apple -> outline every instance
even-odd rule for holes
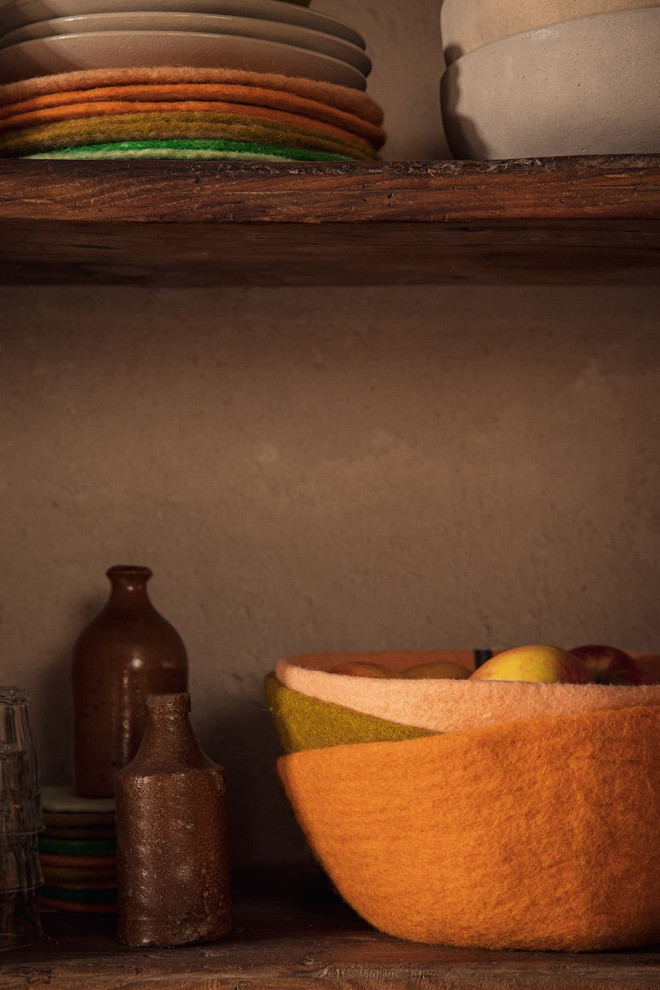
[[[635,657],[635,661],[643,676],[643,683],[648,684],[660,684],[660,654],[643,654]]]
[[[547,683],[593,683],[593,676],[582,660],[571,653],[552,646],[540,645],[530,645],[513,648],[495,655],[471,674],[471,679],[506,681],[521,681]]]
[[[334,674],[353,676],[384,678],[392,676],[389,670],[377,663],[373,662],[357,660],[349,660],[340,662],[329,671]]]
[[[469,670],[461,664],[448,661],[435,661],[421,664],[408,668],[402,672],[400,676],[404,678],[416,679],[429,678],[441,678],[462,679],[469,678],[470,674]]]
[[[636,661],[621,649],[605,645],[594,645],[590,644],[572,648],[570,652],[581,659],[588,667],[597,683],[615,685],[638,685],[644,682],[644,672],[638,665]]]

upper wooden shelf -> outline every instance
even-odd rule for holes
[[[0,161],[0,280],[4,283],[69,283],[92,282],[181,285],[246,284],[364,284],[482,282],[593,284],[600,283],[657,284],[660,261],[660,155],[645,155],[496,162],[413,162],[262,165],[203,162],[133,162]]]
[[[373,930],[331,893],[296,882],[295,872],[266,875],[259,890],[255,885],[235,899],[235,930],[227,939],[211,944],[173,949],[132,949],[115,943],[113,918],[94,919],[52,914],[44,916],[47,938],[30,948],[3,953],[0,962],[0,987],[4,990],[46,987],[50,990],[266,990],[418,990],[425,987],[434,990],[657,990],[660,985],[660,955],[657,951],[609,952],[575,954],[450,948],[399,941]]]

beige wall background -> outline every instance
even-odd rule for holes
[[[303,847],[275,779],[276,743],[263,702],[262,679],[280,655],[313,650],[462,647],[544,641],[566,646],[596,640],[639,649],[659,649],[658,569],[660,554],[658,395],[660,375],[659,293],[632,289],[429,288],[162,290],[65,288],[1,289],[0,390],[1,471],[0,680],[30,687],[44,780],[61,782],[70,778],[70,648],[81,626],[101,607],[108,593],[104,570],[113,563],[146,563],[153,568],[152,599],[180,631],[189,649],[195,725],[204,748],[228,767],[236,861],[298,857]]]
[[[144,290],[118,287],[0,288],[0,682],[21,684],[32,691],[34,724],[45,782],[70,780],[70,651],[76,635],[107,599],[106,568],[114,563],[145,563],[153,568],[152,601],[182,634],[190,653],[194,724],[204,748],[227,768],[235,863],[299,859],[307,854],[274,775],[277,746],[262,696],[262,680],[280,655],[313,650],[502,646],[533,641],[569,646],[596,640],[639,649],[660,649],[658,566],[660,555],[659,465],[660,291],[630,288],[427,287],[303,289]],[[354,21],[371,40],[376,64],[372,91],[386,107],[393,157],[420,158],[443,154],[437,110],[437,10],[423,1],[355,6],[338,2],[317,5]]]

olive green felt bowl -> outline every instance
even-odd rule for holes
[[[394,723],[331,703],[318,700],[290,689],[280,683],[273,672],[265,680],[266,699],[285,754],[307,750],[359,743],[409,740],[435,734],[428,730]]]

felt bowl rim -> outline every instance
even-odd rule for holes
[[[284,686],[301,694],[385,720],[437,732],[454,731],[511,720],[511,712],[521,709],[520,718],[559,714],[574,714],[592,711],[660,704],[660,685],[616,685],[551,683],[458,679],[369,678],[331,673],[318,664],[332,665],[347,654],[302,654],[278,660],[274,674]],[[457,703],[473,704],[478,710],[476,719],[467,725],[461,723],[459,710],[453,711]],[[524,715],[526,705],[532,705],[533,715]],[[415,663],[422,662],[420,651]],[[359,654],[360,658],[367,659],[368,654]],[[371,655],[385,657],[385,653]]]

